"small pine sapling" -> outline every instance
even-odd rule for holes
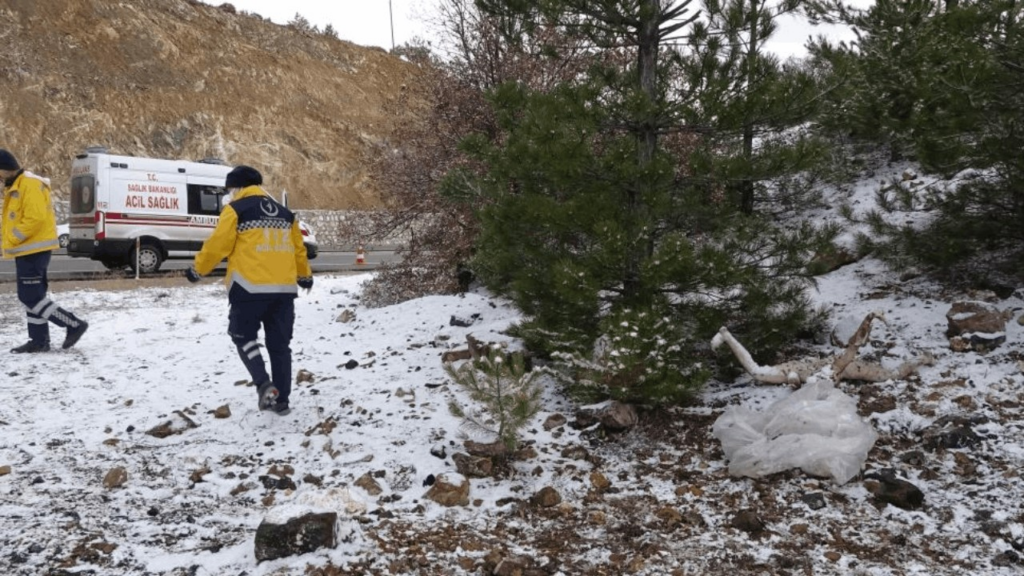
[[[518,352],[510,353],[499,347],[480,347],[470,336],[469,340],[473,358],[456,367],[451,363],[445,363],[445,370],[453,380],[469,392],[471,398],[480,404],[488,418],[485,422],[472,416],[454,399],[448,404],[452,414],[464,420],[467,427],[483,432],[494,434],[509,452],[514,451],[518,443],[518,433],[540,409],[540,386],[535,382],[536,373],[527,370],[524,354]]]

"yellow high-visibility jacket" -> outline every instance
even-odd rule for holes
[[[2,238],[0,242],[4,258],[8,259],[40,252],[56,250],[60,247],[57,239],[56,220],[52,203],[49,184],[44,179],[29,172],[21,171],[15,178],[12,184],[4,188],[3,197]]]
[[[250,186],[241,190],[230,203],[222,209],[217,226],[196,257],[194,263],[195,270],[201,275],[209,274],[225,257],[229,260],[225,281],[231,301],[259,299],[270,295],[297,294],[297,279],[312,275],[298,222],[294,214],[271,197],[258,186]]]

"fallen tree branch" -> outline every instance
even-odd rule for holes
[[[860,348],[870,340],[871,323],[876,319],[887,322],[881,312],[871,312],[864,318],[859,327],[850,338],[842,354],[834,358],[797,360],[787,362],[774,366],[762,366],[757,364],[746,349],[731,334],[726,328],[722,327],[712,341],[712,348],[719,348],[724,342],[729,347],[742,366],[756,381],[769,384],[782,384],[797,385],[805,383],[813,375],[831,363],[832,376],[835,381],[844,380],[858,380],[876,382],[891,380],[902,380],[915,373],[920,366],[933,364],[933,358],[926,354],[904,363],[894,370],[887,369],[879,363],[863,361],[855,358]]]

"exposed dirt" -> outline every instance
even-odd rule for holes
[[[72,157],[91,145],[103,145],[116,154],[197,159],[216,157],[230,164],[250,164],[260,169],[271,192],[287,191],[300,208],[368,208],[378,205],[378,195],[365,170],[364,152],[371,143],[387,139],[398,124],[416,117],[415,102],[406,116],[384,113],[386,103],[396,100],[403,86],[417,80],[418,68],[377,48],[366,48],[320,34],[271,23],[257,15],[238,13],[228,4],[215,7],[192,0],[6,0],[0,4],[0,38],[5,50],[0,66],[0,147],[11,149],[28,169],[51,178],[58,196],[66,194]]]

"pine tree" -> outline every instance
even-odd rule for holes
[[[809,227],[784,232],[756,214],[745,214],[724,190],[730,184],[712,177],[716,173],[744,174],[749,181],[757,171],[743,166],[730,171],[718,165],[742,162],[713,154],[715,131],[709,116],[730,106],[702,99],[730,97],[729,89],[701,89],[705,77],[694,74],[688,58],[662,44],[697,20],[685,1],[587,2],[580,0],[529,2],[487,0],[479,4],[503,18],[524,18],[523,29],[554,25],[587,38],[593,49],[620,55],[543,94],[520,84],[506,84],[490,93],[502,139],[480,135],[467,141],[464,147],[487,168],[482,178],[452,177],[448,183],[452,191],[471,189],[485,198],[481,212],[481,237],[472,266],[493,289],[510,295],[530,318],[520,330],[533,350],[575,359],[573,376],[618,388],[610,395],[655,403],[683,400],[705,380],[712,362],[706,344],[721,325],[730,323],[763,355],[812,320],[799,282],[806,274],[805,262],[813,246],[825,238]],[[594,346],[597,341],[628,342],[629,362],[602,362]],[[588,362],[613,371],[597,379],[584,373]],[[713,50],[707,60],[717,60],[719,51]],[[645,334],[632,335],[642,323]]]
[[[926,170],[947,177],[965,175],[953,189],[922,190],[913,195],[904,190],[891,196],[905,201],[879,206],[883,209],[925,208],[938,214],[926,230],[889,224],[878,213],[871,218],[875,238],[864,243],[896,266],[923,265],[983,283],[1000,273],[1024,276],[1024,234],[1019,224],[1024,218],[1024,167],[1018,153],[1024,143],[1024,95],[1021,90],[1024,85],[1024,43],[1021,39],[1021,3],[1017,0],[942,2],[923,0],[879,0],[870,10],[854,13],[833,5],[831,15],[857,26],[860,32],[855,46],[836,50],[826,46],[820,55],[837,63],[856,78],[825,119],[837,131],[852,127],[854,135],[888,144],[896,151],[916,158]],[[891,188],[899,192],[899,182]]]
[[[299,13],[297,12],[293,18],[293,19],[288,22],[288,26],[289,26],[300,32],[309,32],[314,28],[308,19]]]
[[[508,353],[497,347],[489,348],[481,355],[470,338],[470,347],[474,358],[456,367],[449,363],[445,365],[445,370],[452,379],[469,392],[471,399],[480,404],[487,418],[475,417],[454,399],[449,404],[450,411],[456,416],[464,419],[465,425],[473,430],[495,435],[510,453],[518,446],[519,431],[539,412],[541,388],[537,383],[536,373],[527,370],[524,355],[520,353]]]
[[[791,127],[807,122],[815,111],[820,89],[807,72],[795,63],[783,66],[775,55],[766,50],[767,39],[775,32],[777,19],[781,16],[793,14],[802,6],[804,0],[705,0],[704,19],[695,23],[683,56],[688,78],[700,79],[695,96],[702,104],[702,119],[715,128],[702,149],[713,157],[707,159],[705,170],[712,170],[719,181],[726,182],[743,214],[753,214],[758,200],[765,203],[770,192],[777,190],[776,179],[813,169],[823,157],[824,149],[814,141],[808,131],[792,132]]]

